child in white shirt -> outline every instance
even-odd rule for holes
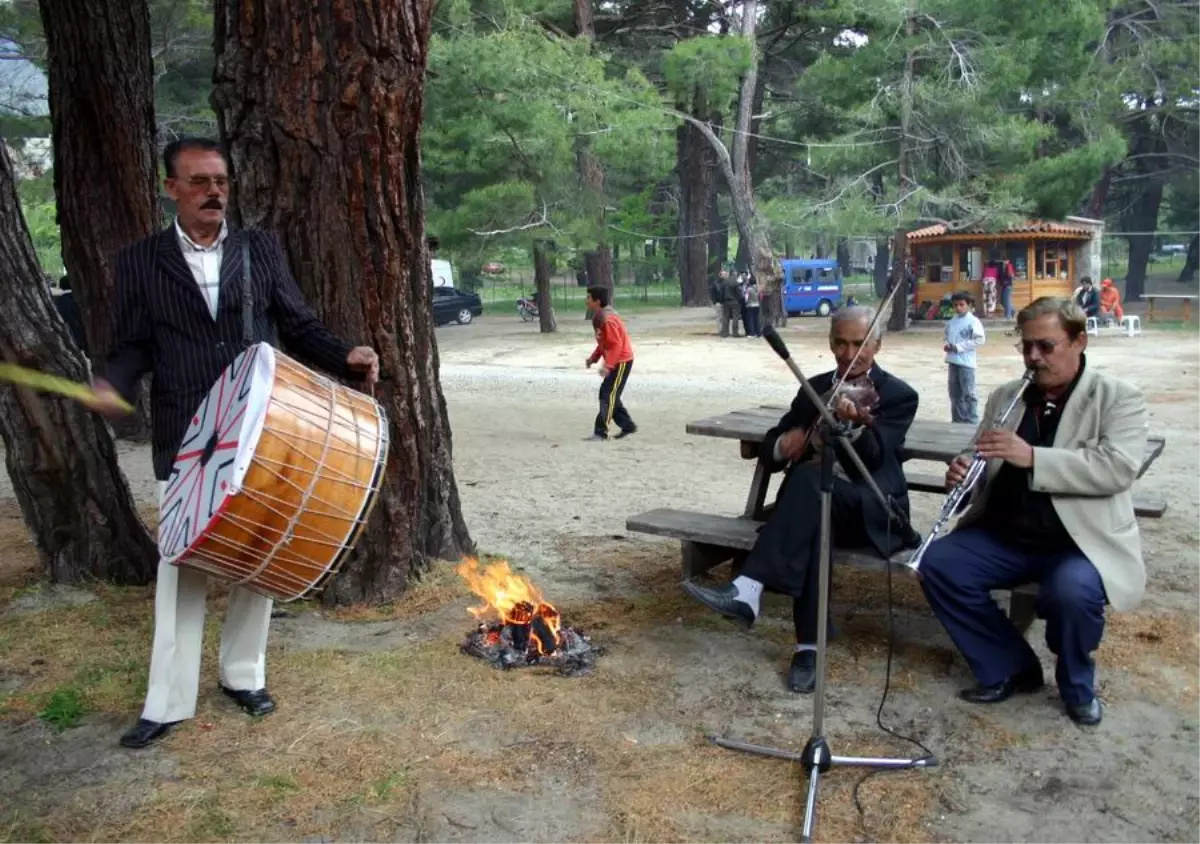
[[[948,382],[952,421],[978,425],[978,406],[975,381],[976,361],[976,348],[985,343],[985,334],[982,323],[971,311],[972,299],[968,293],[960,291],[953,294],[951,300],[955,315],[946,325],[943,349],[949,369]]]

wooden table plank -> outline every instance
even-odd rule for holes
[[[909,430],[904,449],[904,459],[946,462],[969,448],[975,429],[973,425],[917,419]],[[762,406],[704,418],[687,424],[686,432],[694,435],[737,440],[744,443],[761,443],[767,431],[778,423],[784,412],[783,408]],[[1165,446],[1165,438],[1151,435],[1147,441],[1140,477],[1161,454]],[[754,457],[756,452],[744,450],[743,455]]]

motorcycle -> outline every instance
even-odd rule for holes
[[[534,300],[522,297],[518,299],[516,308],[523,321],[527,322],[539,317],[539,310]]]

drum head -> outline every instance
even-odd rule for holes
[[[194,414],[180,447],[161,503],[158,543],[161,558],[172,563],[185,556],[219,518],[229,498],[238,493],[253,459],[265,418],[275,376],[275,352],[269,344],[262,343],[246,348],[223,373]]]

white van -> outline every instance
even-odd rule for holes
[[[431,271],[432,283],[434,287],[448,287],[453,288],[454,284],[453,273],[451,265],[449,261],[440,259],[431,259]]]

